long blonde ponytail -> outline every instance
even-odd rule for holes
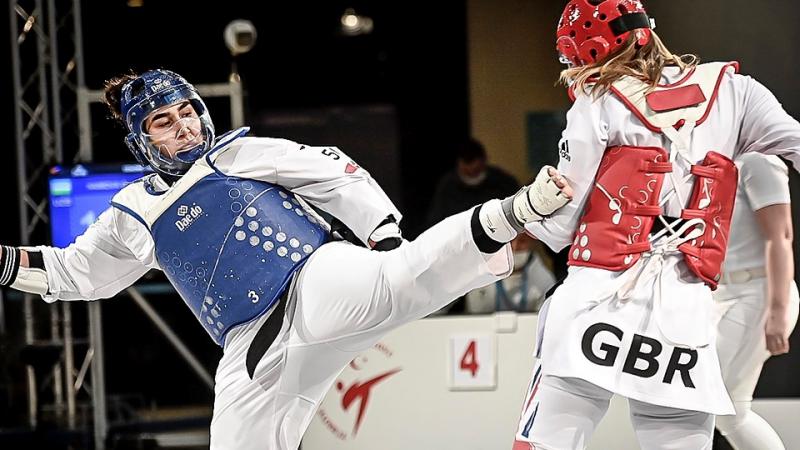
[[[565,69],[561,72],[559,80],[562,84],[574,86],[575,92],[587,92],[587,87],[596,98],[608,90],[611,84],[626,75],[634,77],[654,87],[659,83],[664,66],[678,66],[682,71],[695,66],[699,63],[699,57],[693,54],[679,55],[673,54],[663,43],[655,32],[651,32],[651,38],[648,43],[641,47],[637,46],[635,33],[631,33],[625,46],[604,60],[593,64]]]

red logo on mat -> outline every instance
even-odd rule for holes
[[[369,401],[371,391],[376,384],[393,375],[400,371],[399,367],[388,372],[381,374],[366,381],[353,383],[350,387],[345,390],[342,398],[341,405],[344,410],[349,410],[351,405],[358,400],[360,404],[359,406],[355,424],[353,430],[353,436],[355,436],[361,423]],[[341,392],[345,388],[340,380],[336,385],[337,390]]]
[[[340,375],[328,397],[317,412],[317,420],[321,421],[324,427],[342,441],[355,438],[366,417],[368,406],[375,401],[380,401],[380,395],[374,398],[376,388],[401,371],[402,367],[391,367],[390,359],[394,353],[384,344],[380,342],[354,359],[350,363]],[[348,427],[345,423],[353,423],[352,432],[345,431]]]

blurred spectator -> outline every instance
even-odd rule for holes
[[[428,224],[436,223],[449,216],[494,198],[503,198],[514,194],[521,186],[513,176],[498,168],[488,164],[486,151],[481,143],[473,139],[469,139],[458,147],[456,167],[441,178],[435,190],[427,217]]]
[[[447,217],[475,206],[494,198],[503,198],[515,193],[521,186],[515,178],[503,170],[489,164],[485,148],[479,141],[470,138],[458,145],[456,164],[454,168],[443,175],[438,182],[431,201],[426,220],[427,226],[437,223]],[[464,297],[460,297],[452,303],[433,314],[460,314],[465,312]]]
[[[549,267],[549,262],[542,249],[542,244],[523,233],[511,242],[514,258],[514,272],[508,278],[470,292],[466,296],[465,312],[472,314],[482,314],[500,311],[535,312],[539,310],[544,299],[544,294],[555,284],[556,279]]]

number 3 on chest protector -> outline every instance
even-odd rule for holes
[[[252,290],[250,290],[247,295],[253,304],[258,303],[259,299],[258,293],[257,295],[256,292]]]

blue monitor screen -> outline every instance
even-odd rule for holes
[[[49,178],[49,199],[52,242],[53,246],[63,248],[74,242],[76,237],[83,233],[109,205],[111,198],[121,189],[132,181],[140,178],[147,173],[148,169],[136,164],[121,164],[119,165],[77,165],[72,167],[56,166],[51,168]]]

